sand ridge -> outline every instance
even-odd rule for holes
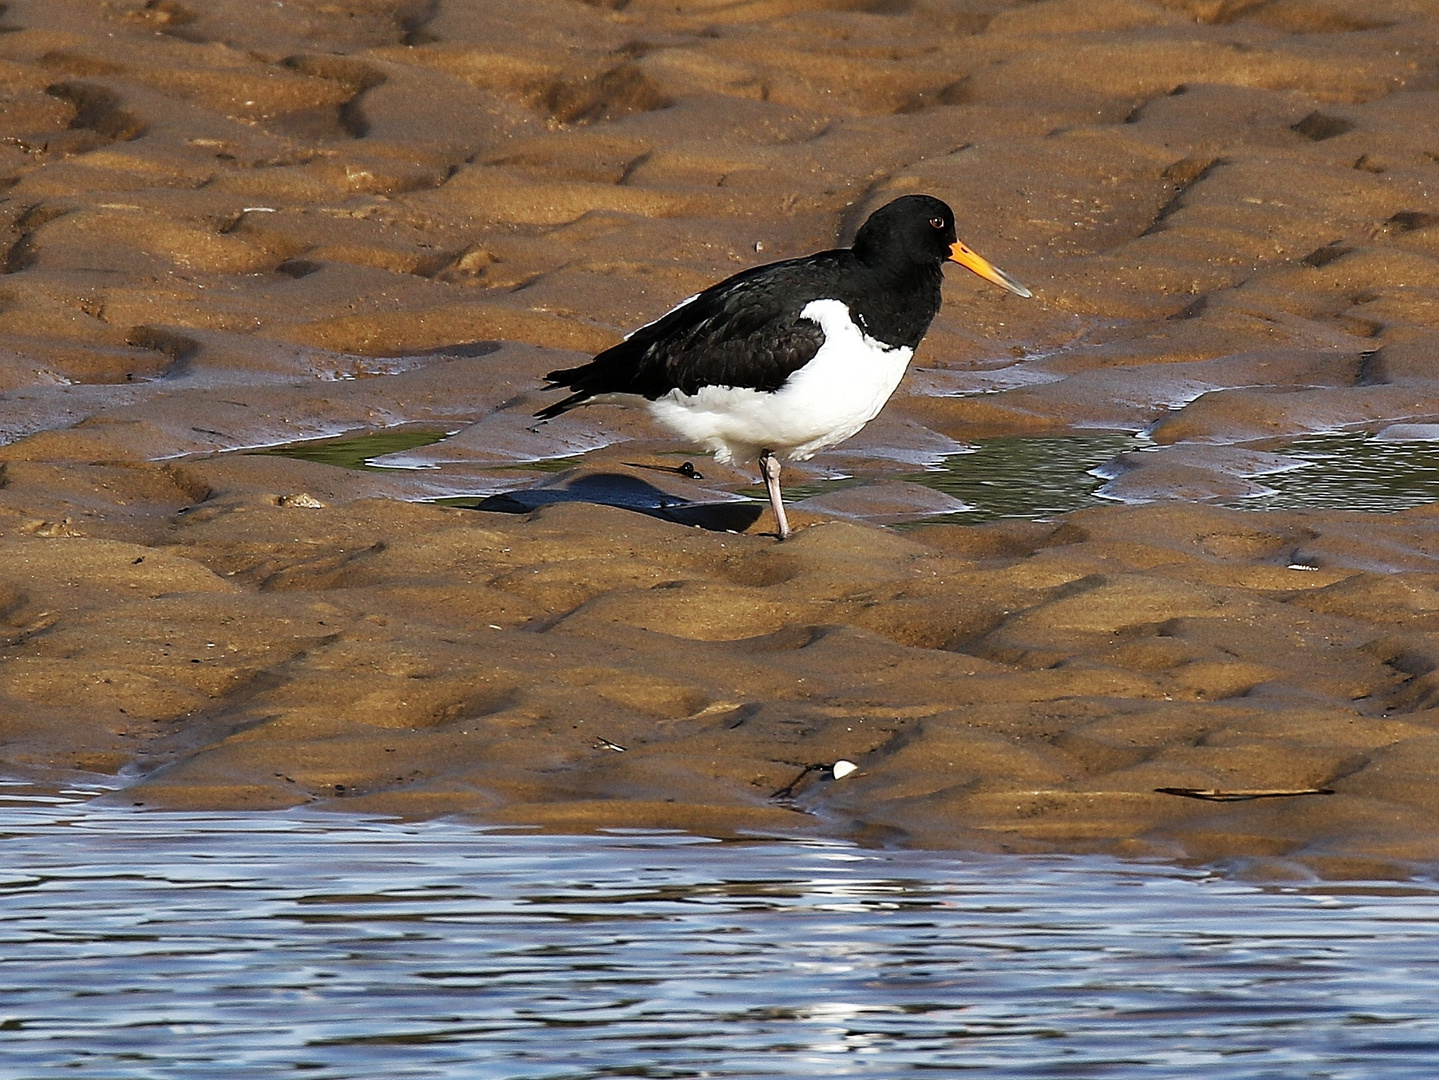
[[[277,806],[302,802],[563,828],[654,824],[712,832],[825,830],[890,843],[1248,859],[1261,873],[1367,873],[1432,858],[1433,511],[1239,513],[1206,503],[1260,495],[1294,435],[1439,424],[1439,145],[1433,127],[1439,11],[1413,0],[1354,6],[1323,0],[909,0],[498,0],[476,3],[18,0],[0,18],[0,165],[5,272],[0,287],[0,536],[8,643],[0,668],[0,752],[8,771],[125,770],[122,798],[148,805]],[[845,242],[870,209],[905,191],[933,191],[957,208],[963,238],[1036,291],[1029,303],[953,273],[942,314],[884,416],[805,475],[851,474],[867,483],[796,508],[801,535],[778,548],[737,491],[754,477],[698,459],[702,483],[631,465],[681,461],[641,416],[599,407],[534,429],[540,373],[574,362],[734,269]],[[979,437],[1145,430],[1154,442],[1105,466],[1107,506],[1048,522],[932,526],[898,535],[874,525],[957,509],[900,478]],[[404,423],[458,434],[366,473],[234,451]],[[1155,793],[1155,788],[1332,789],[1335,794],[1221,804]],[[508,492],[510,514],[472,513],[414,500]],[[553,479],[514,466],[584,456],[579,471]],[[813,768],[841,757],[862,767],[840,782]]]

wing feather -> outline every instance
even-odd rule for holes
[[[774,391],[817,353],[825,338],[819,325],[799,314],[810,301],[836,295],[830,282],[839,276],[843,261],[853,257],[849,251],[834,251],[748,270],[707,289],[579,367],[549,373],[550,388],[569,387],[574,395],[536,414],[548,418],[601,394],[628,393],[654,400],[676,389],[692,395],[707,384]]]

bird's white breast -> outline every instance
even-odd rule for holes
[[[821,299],[807,303],[800,316],[819,324],[825,339],[815,356],[774,392],[735,387],[707,386],[690,396],[675,390],[650,403],[651,415],[671,430],[714,451],[718,460],[753,460],[764,449],[799,461],[854,435],[879,412],[898,385],[914,352],[911,348],[890,346],[866,335],[851,319],[847,306],[837,299]]]

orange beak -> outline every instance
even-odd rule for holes
[[[974,252],[961,242],[956,241],[951,247],[949,259],[965,267],[985,279],[1003,287],[1019,296],[1027,298],[1032,296],[1030,290]]]

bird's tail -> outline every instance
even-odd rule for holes
[[[555,370],[545,375],[547,384],[543,389],[547,391],[563,388],[575,391],[572,395],[533,414],[543,420],[551,419],[584,403],[593,395],[593,391],[584,386],[586,376],[592,374],[593,362],[575,368]]]
[[[566,398],[537,411],[534,415],[542,420],[549,420],[578,406],[585,404],[592,395],[590,391],[581,390]],[[547,389],[556,389],[565,384],[562,383],[552,383]]]

